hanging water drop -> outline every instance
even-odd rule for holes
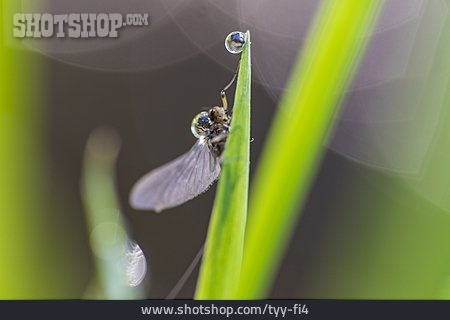
[[[241,53],[244,47],[246,40],[246,34],[242,32],[238,31],[233,31],[235,32],[232,32],[226,37],[225,42],[225,46],[228,51],[233,54],[237,54]]]

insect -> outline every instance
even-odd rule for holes
[[[238,73],[240,61],[232,79],[220,93],[222,106],[215,106],[206,111],[199,112],[193,119],[191,125],[191,132],[198,139],[191,149],[182,155],[166,164],[151,171],[138,180],[131,190],[130,199],[130,205],[136,209],[153,210],[157,212],[179,205],[206,191],[219,177],[221,170],[221,158],[229,132],[230,125],[232,118],[232,107],[228,107],[226,92],[236,80]],[[245,42],[245,34],[238,32],[233,32],[226,38],[225,44],[228,51],[236,54],[241,52]]]

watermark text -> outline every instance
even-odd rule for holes
[[[14,28],[13,33],[14,37],[23,38],[27,37],[38,38],[47,38],[55,36],[59,38],[67,37],[74,38],[106,37],[113,38],[118,37],[119,29],[127,25],[136,26],[149,26],[149,20],[148,14],[128,14],[124,17],[122,14],[116,13],[99,13],[63,14],[55,15],[47,13],[16,13],[13,17]]]

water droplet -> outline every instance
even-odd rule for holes
[[[126,272],[127,284],[131,287],[136,287],[142,282],[146,275],[147,269],[147,264],[146,259],[142,250],[138,244],[134,241],[130,241],[129,245],[126,252],[127,263],[126,268]]]
[[[233,54],[237,54],[241,53],[244,47],[246,40],[246,34],[242,32],[238,31],[233,31],[235,32],[232,32],[226,37],[225,42],[225,46],[228,51]]]
[[[211,124],[209,119],[208,112],[204,111],[203,111],[199,113],[193,118],[191,125],[191,131],[193,135],[197,138],[200,138],[200,136],[205,135],[207,131]]]

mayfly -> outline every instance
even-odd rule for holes
[[[151,171],[138,180],[132,189],[130,196],[130,205],[136,209],[153,210],[157,212],[179,205],[206,191],[219,177],[221,170],[221,158],[229,132],[233,108],[228,106],[226,92],[237,79],[240,61],[233,78],[221,92],[222,106],[215,106],[207,111],[202,111],[193,118],[191,125],[191,132],[198,139],[189,151],[168,163]],[[244,32],[231,32],[225,40],[225,46],[230,53],[237,54],[242,52],[246,40]]]

